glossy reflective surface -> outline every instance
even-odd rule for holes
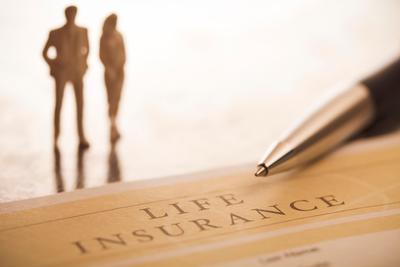
[[[0,202],[10,201],[100,185],[115,181],[127,181],[179,174],[249,162],[257,163],[267,146],[337,82],[359,78],[399,53],[400,37],[400,3],[396,1],[361,0],[341,1],[218,1],[130,1],[96,2],[95,8],[92,1],[75,1],[78,8],[77,23],[88,28],[90,48],[87,73],[85,77],[85,123],[87,137],[91,143],[91,148],[84,152],[78,151],[75,124],[75,107],[71,85],[66,87],[61,118],[62,131],[59,150],[55,151],[52,146],[52,114],[54,102],[54,85],[41,55],[49,30],[64,24],[63,11],[69,1],[20,1],[4,2],[0,14],[0,111]],[[99,58],[99,44],[103,20],[112,12],[118,13],[119,29],[124,36],[127,55],[124,86],[120,106],[119,122],[122,138],[114,147],[109,143],[106,91],[103,80],[103,68]]]

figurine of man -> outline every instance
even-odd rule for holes
[[[77,108],[77,126],[79,138],[79,147],[83,149],[88,148],[89,144],[85,136],[83,126],[83,107],[84,103],[83,96],[83,77],[87,69],[87,59],[89,51],[88,36],[87,29],[76,25],[75,20],[77,9],[75,6],[70,6],[65,9],[66,24],[60,28],[51,31],[43,51],[43,56],[50,69],[50,75],[54,77],[56,90],[55,95],[56,97],[54,115],[54,144],[56,147],[60,131],[60,116],[65,86],[67,82],[71,82],[74,88],[75,97]],[[51,47],[54,47],[57,55],[53,58],[49,57],[48,52]]]

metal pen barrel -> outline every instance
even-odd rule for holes
[[[302,124],[295,128],[277,143],[273,144],[259,163],[259,168],[255,176],[264,176],[285,171],[310,161],[326,153],[339,144],[362,130],[371,123],[375,115],[375,106],[367,87],[362,84],[358,84],[354,86],[338,95],[306,119]]]

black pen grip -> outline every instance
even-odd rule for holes
[[[376,109],[376,118],[379,119],[393,114],[393,112],[398,112],[400,108],[400,57],[376,73],[363,80],[362,83],[367,86],[374,102]]]

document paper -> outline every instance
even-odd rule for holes
[[[88,189],[36,199],[0,205],[0,266],[49,266],[263,266],[301,266],[306,267],[359,266],[400,266],[400,139],[398,135],[387,142],[360,142],[335,153],[304,169],[285,174],[262,178],[254,178],[254,165],[243,166],[191,175],[134,183],[121,183],[97,189]]]

